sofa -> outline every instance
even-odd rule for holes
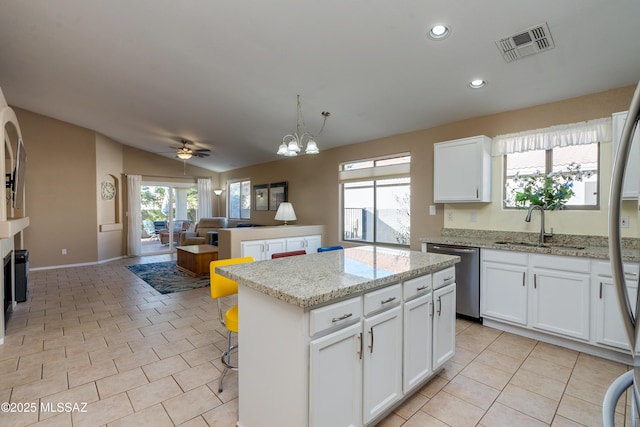
[[[180,233],[180,246],[210,244],[209,236],[209,232],[217,231],[222,228],[227,228],[228,223],[226,217],[213,217],[211,218],[201,218],[193,231],[185,231]],[[213,245],[217,245],[217,235],[214,235]]]

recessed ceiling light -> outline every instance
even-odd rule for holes
[[[439,24],[431,28],[428,34],[429,38],[433,40],[441,40],[445,38],[450,34],[450,30],[447,26]]]
[[[481,79],[474,79],[469,83],[469,87],[473,89],[478,89],[486,86],[487,84],[487,82]]]

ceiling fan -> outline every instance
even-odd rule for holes
[[[178,147],[170,147],[176,150],[176,157],[182,160],[186,160],[192,157],[206,157],[210,155],[209,152],[211,151],[208,149],[203,149],[191,148],[186,145],[194,145],[193,141],[184,138],[180,138],[179,141],[182,145]]]

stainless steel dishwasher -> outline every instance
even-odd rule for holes
[[[482,322],[480,315],[480,258],[479,248],[462,246],[428,243],[427,246],[427,252],[454,255],[461,257],[461,262],[455,264],[456,280],[456,312],[459,317],[480,322]]]

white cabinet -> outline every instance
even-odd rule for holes
[[[400,304],[396,306],[364,320],[364,334],[366,344],[363,357],[363,423],[368,423],[402,397],[402,308]]]
[[[455,282],[433,291],[434,314],[433,319],[433,371],[438,369],[455,354],[456,287]]]
[[[502,251],[488,250],[483,249],[481,252],[482,256],[480,301],[481,315],[485,317],[522,325],[527,325],[527,255],[518,253],[503,253]]]
[[[541,255],[531,255],[531,262],[532,267],[531,272],[533,284],[531,307],[532,311],[531,326],[534,328],[583,340],[589,340],[590,322],[590,260],[557,256]]]
[[[432,325],[433,307],[431,290],[428,293],[404,303],[403,318],[404,323],[403,386],[403,391],[406,393],[432,374]]]
[[[438,143],[434,144],[434,202],[439,203],[470,202],[491,202],[491,159],[490,155],[491,139],[485,136],[473,137]]]
[[[622,319],[622,314],[620,309],[612,276],[609,262],[598,262],[594,267],[594,280],[593,284],[596,292],[595,299],[595,315],[596,319],[595,340],[597,343],[622,349],[628,350],[629,346],[625,329]],[[632,311],[635,315],[635,303],[638,287],[638,265],[624,265],[625,279],[627,287]]]
[[[622,195],[623,199],[637,199],[639,191],[639,174],[638,165],[640,162],[640,132],[637,128],[634,136],[626,169],[623,184],[623,190]],[[613,148],[612,158],[615,162],[615,154],[617,150],[627,116],[627,111],[612,114],[612,128]]]
[[[361,354],[362,340],[362,326],[359,322],[328,335],[311,341],[310,348],[309,415],[309,426],[314,427],[333,426],[342,427],[361,426],[362,366]]]
[[[285,239],[270,239],[266,240],[257,240],[241,241],[241,257],[252,256],[257,261],[271,259],[271,255],[275,253],[286,252],[286,246]]]
[[[307,254],[313,253],[317,252],[317,250],[322,244],[322,239],[321,235],[312,235],[310,236],[306,236],[294,237],[286,238],[286,251],[305,250]]]

